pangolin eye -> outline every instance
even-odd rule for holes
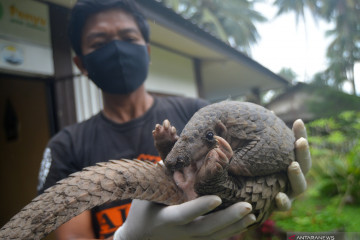
[[[214,133],[210,131],[206,133],[206,136],[207,140],[213,140],[214,138]]]

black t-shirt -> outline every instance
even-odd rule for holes
[[[124,124],[117,124],[106,118],[101,112],[85,121],[65,128],[52,138],[49,142],[45,150],[39,176],[38,194],[42,192],[70,174],[81,170],[85,167],[94,165],[97,163],[119,158],[148,160],[156,162],[160,160],[154,142],[152,135],[152,131],[157,123],[161,123],[167,118],[177,130],[178,135],[192,116],[197,110],[209,103],[205,101],[197,99],[177,97],[155,97],[153,106],[142,116]],[[112,235],[113,233],[125,220],[130,207],[131,200],[124,200],[97,207],[92,210],[92,217],[95,234],[100,238],[105,238]]]

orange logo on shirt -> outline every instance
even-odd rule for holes
[[[96,213],[96,217],[100,227],[99,234],[101,239],[107,238],[108,237],[112,235],[116,230],[119,227],[125,222],[127,216],[130,209],[131,203],[130,203],[119,206],[107,209],[100,211]]]
[[[99,231],[99,235],[100,239],[104,239],[109,237],[113,235],[117,228],[121,226],[125,221],[130,209],[131,203],[128,203],[123,205],[102,210],[96,213],[95,212],[96,218],[100,228]],[[160,156],[155,156],[147,154],[141,154],[136,158],[143,161],[149,161],[155,163],[159,162],[161,160]]]
[[[150,161],[154,163],[156,163],[162,160],[160,157],[161,156],[155,156],[147,154],[140,154],[137,158],[137,159],[145,161]]]

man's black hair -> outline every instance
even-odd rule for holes
[[[119,8],[127,12],[133,16],[146,43],[149,43],[149,38],[150,32],[148,24],[144,16],[134,1],[135,0],[78,0],[74,6],[71,13],[68,30],[70,40],[73,48],[75,52],[78,56],[82,56],[81,43],[81,39],[83,31],[84,26],[88,18],[92,15],[106,10],[115,8]]]

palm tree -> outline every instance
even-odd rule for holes
[[[288,80],[289,82],[294,83],[296,81],[297,75],[291,68],[282,68],[277,74]]]
[[[275,0],[273,4],[274,5],[278,7],[278,11],[277,14],[278,16],[289,12],[295,12],[296,16],[296,21],[298,22],[301,17],[304,21],[305,19],[305,8],[307,7],[316,12],[317,9],[316,0]]]
[[[254,10],[254,3],[262,0],[226,0],[226,2],[222,0],[159,0],[162,2],[175,10],[175,11],[191,21],[195,22],[200,27],[216,36],[220,39],[241,51],[250,55],[250,46],[258,41],[259,35],[255,26],[255,22],[263,22],[267,20],[262,14]]]
[[[360,61],[360,0],[275,0],[274,3],[279,9],[277,14],[280,15],[287,12],[294,12],[298,18],[301,17],[305,20],[304,14],[306,7],[310,10],[315,19],[320,18],[332,23],[334,23],[335,28],[326,32],[327,36],[331,36],[333,40],[328,47],[327,52],[327,57],[329,61],[329,65],[321,78],[317,77],[318,80],[323,79],[327,82],[332,84],[338,87],[342,85],[345,81],[349,81],[352,85],[353,94],[355,95],[354,66],[357,61]]]

